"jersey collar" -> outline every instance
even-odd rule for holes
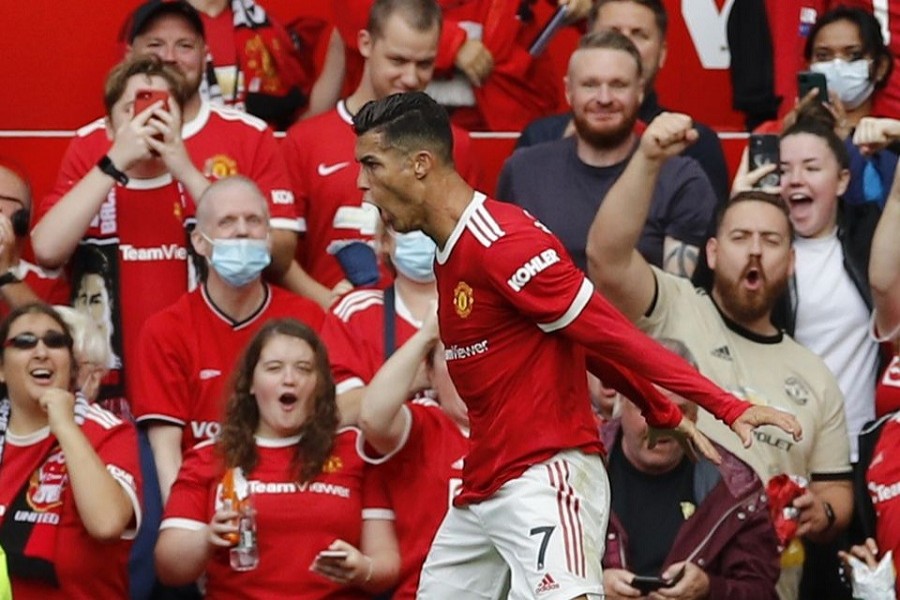
[[[471,200],[455,226],[443,248],[438,248],[436,252],[436,257],[438,264],[444,265],[449,259],[455,245],[465,229],[473,213],[484,204],[486,197],[482,192],[475,191]]]

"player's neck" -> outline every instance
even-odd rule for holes
[[[222,13],[229,5],[228,0],[189,0],[189,2],[197,11],[205,14],[211,17],[215,17]]]
[[[218,309],[232,320],[238,322],[242,322],[258,311],[265,300],[266,295],[265,286],[260,277],[244,286],[236,287],[223,281],[211,267],[206,284],[206,291],[209,298]]]
[[[454,170],[450,168],[442,172],[436,172],[429,175],[429,192],[425,202],[430,206],[427,221],[423,229],[436,243],[439,249],[443,249],[467,207],[473,199],[475,190]]]
[[[847,126],[851,128],[855,128],[863,117],[869,116],[871,113],[873,101],[872,95],[861,104],[861,105],[854,109],[850,110],[846,110],[846,116]]]
[[[375,91],[369,80],[369,68],[367,63],[366,65],[359,85],[354,92],[345,99],[345,107],[351,115],[356,115],[366,103],[377,99]]]
[[[414,281],[406,277],[398,275],[394,282],[397,293],[412,315],[419,322],[423,321],[431,305],[431,302],[437,298],[437,290],[435,281],[427,282],[423,283]]]
[[[592,145],[576,134],[576,152],[579,159],[584,163],[593,167],[609,167],[620,163],[626,160],[630,155],[635,142],[635,137],[633,134],[628,136],[623,142],[614,147],[608,148],[602,148]]]

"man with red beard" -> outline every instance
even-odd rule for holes
[[[651,193],[665,162],[697,138],[689,116],[664,112],[646,128],[639,148],[597,212],[588,237],[589,274],[608,299],[647,334],[682,341],[696,357],[700,371],[723,388],[754,403],[775,407],[796,416],[808,434],[798,444],[769,427],[755,432],[757,443],[748,449],[734,443],[704,410],[697,422],[702,432],[753,467],[764,482],[781,473],[803,477],[809,482],[806,492],[792,503],[799,510],[797,535],[819,543],[833,538],[848,524],[852,509],[851,473],[842,394],[824,361],[772,325],[771,312],[777,298],[785,290],[793,270],[792,227],[787,206],[780,197],[756,191],[738,193],[719,212],[715,237],[708,240],[705,250],[714,277],[710,295],[685,280],[668,275],[649,265],[634,248],[650,208]],[[782,599],[796,597],[799,572],[799,565],[783,561],[779,593]]]
[[[571,57],[565,82],[567,99],[572,108],[575,136],[520,149],[507,160],[499,177],[497,198],[520,205],[544,223],[561,239],[576,265],[585,272],[587,268],[585,248],[589,225],[604,197],[625,169],[629,158],[636,150],[643,124],[638,121],[638,114],[644,95],[642,79],[643,69],[639,52],[632,42],[621,33],[612,30],[585,35]],[[693,271],[699,247],[703,242],[716,201],[715,193],[700,165],[690,157],[675,157],[662,168],[658,182],[652,190],[650,213],[637,242],[638,250],[649,263],[679,275],[689,276]]]

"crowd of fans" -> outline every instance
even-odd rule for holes
[[[296,32],[274,20],[256,0],[147,0],[125,23],[126,54],[105,78],[105,115],[77,130],[46,198],[32,198],[29,182],[12,163],[0,164],[0,495],[1,599],[9,588],[14,598],[415,598],[474,597],[595,598],[556,570],[555,552],[574,553],[583,577],[601,576],[606,599],[895,599],[900,558],[900,471],[894,450],[900,430],[900,108],[891,103],[900,80],[882,16],[855,4],[823,6],[804,30],[806,68],[827,84],[792,100],[784,118],[760,123],[753,135],[771,136],[776,158],[761,162],[746,151],[732,180],[716,132],[688,115],[665,110],[654,86],[667,54],[668,16],[661,0],[558,0],[568,25],[584,32],[562,78],[547,55],[529,48],[540,28],[529,0],[348,0],[336,14],[322,65],[313,71]],[[523,418],[484,403],[504,374],[467,371],[456,363],[489,351],[468,317],[475,311],[497,331],[549,337],[557,325],[536,320],[523,327],[502,302],[564,287],[538,288],[532,281],[567,255],[587,289],[580,311],[594,286],[623,330],[579,332],[556,340],[559,398],[583,397],[585,406],[557,418],[571,426],[592,407],[591,435],[603,441],[607,476],[585,462],[571,489],[596,488],[608,507],[568,505],[601,528],[599,539],[528,524],[546,505],[507,504],[472,516],[524,529],[539,550],[526,576],[505,553],[436,533],[452,505],[477,505],[531,472],[491,482],[487,465],[528,444]],[[474,294],[474,279],[440,282],[440,296],[464,323],[457,332],[438,327],[436,264],[445,265],[464,231],[487,248],[505,234],[485,202],[486,174],[471,154],[470,130],[522,132],[500,175],[495,199],[524,208],[536,229],[560,240],[522,265],[511,255],[481,267],[497,294]],[[617,366],[633,349],[598,359],[591,344],[641,329],[722,389],[749,403],[790,414],[803,429],[802,439],[769,423],[742,441],[729,404],[709,405],[638,384]],[[447,109],[446,157],[370,142],[364,121],[393,96],[423,92]],[[451,218],[433,199],[443,192],[474,198],[443,246],[373,195],[372,187],[405,195],[411,180],[426,219]],[[514,389],[535,392],[520,408],[551,402],[536,379],[548,369],[537,349]],[[683,373],[655,354],[646,356],[647,379],[692,390]],[[428,135],[410,129],[397,138],[429,146]],[[553,115],[560,89],[571,111]]]

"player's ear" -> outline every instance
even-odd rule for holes
[[[433,154],[426,150],[420,150],[413,156],[413,170],[417,179],[422,179],[433,169],[435,162],[435,158]]]

